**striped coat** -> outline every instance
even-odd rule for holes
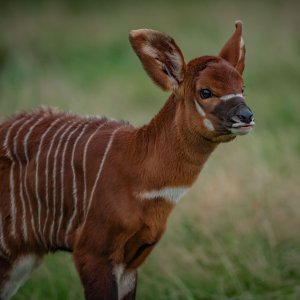
[[[25,248],[29,251],[34,247],[48,250],[63,249],[72,250],[76,230],[82,226],[86,220],[97,184],[101,181],[101,173],[115,134],[120,128],[128,125],[103,118],[83,118],[70,114],[58,113],[51,110],[41,109],[32,113],[23,113],[0,125],[0,140],[2,144],[0,150],[0,176],[1,180],[0,225],[0,253],[5,256],[12,254],[12,249]],[[98,155],[88,159],[87,158],[93,150],[94,141],[102,139],[104,148],[98,150]],[[91,176],[87,173],[94,169],[94,165],[98,165],[97,176]],[[90,185],[93,189],[87,189]]]

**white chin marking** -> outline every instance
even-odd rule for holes
[[[38,262],[38,258],[36,256],[32,255],[28,255],[21,258],[13,265],[8,281],[5,284],[1,292],[1,299],[9,300],[17,291],[19,288],[29,277],[34,268],[36,267]]]
[[[228,130],[232,131],[230,132],[236,135],[245,135],[249,133],[252,129],[253,128],[249,126],[247,127],[231,128]]]
[[[203,123],[206,128],[210,131],[214,131],[215,129],[212,123],[209,119],[208,120],[207,118],[203,120]]]
[[[225,95],[220,97],[220,100],[225,101],[227,101],[235,97],[240,97],[244,99],[244,97],[242,93],[239,93],[235,94],[231,94]]]

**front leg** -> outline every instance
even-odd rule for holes
[[[86,300],[119,300],[118,295],[118,288],[116,279],[113,270],[113,268],[107,259],[97,257],[93,255],[85,253],[86,254],[81,254],[74,252],[74,258],[75,264],[79,273],[82,284],[83,284],[85,297]]]
[[[137,270],[125,270],[122,264],[113,266],[111,264],[108,260],[97,257],[88,254],[80,255],[74,252],[74,260],[84,288],[85,298],[88,300],[134,300],[136,294],[137,274]]]

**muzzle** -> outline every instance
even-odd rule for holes
[[[223,101],[215,108],[214,113],[223,123],[224,126],[227,130],[236,135],[241,135],[249,133],[252,129],[255,123],[254,121],[253,114],[250,108],[246,105],[244,97],[239,96],[235,96],[226,101]]]

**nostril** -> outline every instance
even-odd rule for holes
[[[249,123],[251,122],[253,118],[253,114],[251,110],[249,108],[245,108],[246,107],[242,108],[242,109],[238,111],[237,115],[236,115],[240,120],[241,121],[245,123]]]

